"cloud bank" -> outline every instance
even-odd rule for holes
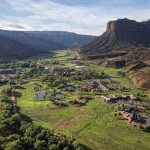
[[[119,18],[123,18],[136,19],[137,21],[141,21],[150,19],[150,0],[144,0],[146,3],[146,5],[141,5],[139,1],[129,0],[111,0],[107,1],[101,0],[102,1],[97,0],[93,0],[93,2],[91,5],[91,1],[87,0],[84,6],[83,0],[75,2],[73,0],[70,5],[65,3],[65,0],[60,1],[58,0],[1,0],[2,2],[0,5],[0,19],[1,25],[0,23],[1,28],[5,29],[14,30],[38,30],[61,31],[65,31],[76,32],[82,34],[100,35],[101,33],[105,31],[106,23],[110,20],[114,20]],[[138,2],[138,6],[137,3]]]

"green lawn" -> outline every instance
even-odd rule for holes
[[[22,85],[23,89],[17,89],[17,91],[21,93],[21,97],[17,97],[17,104],[21,109],[21,113],[25,114],[29,116],[33,119],[34,123],[52,129],[56,130],[58,132],[63,133],[67,135],[76,137],[78,141],[89,146],[91,148],[95,150],[101,150],[99,149],[110,150],[148,150],[150,147],[150,134],[142,131],[140,129],[127,125],[123,119],[119,117],[114,117],[114,111],[116,110],[115,106],[110,105],[102,103],[100,99],[95,99],[93,93],[88,93],[94,98],[90,101],[84,106],[80,107],[72,106],[70,105],[64,108],[57,108],[53,106],[50,100],[46,100],[40,101],[35,100],[35,95],[34,86],[35,86],[33,82],[29,82],[29,83]],[[132,90],[128,93],[131,93],[137,94],[139,92],[144,92],[141,90],[139,90],[126,78],[118,75],[117,72],[122,70],[107,68],[103,68],[93,65],[89,65],[84,69],[90,69],[98,71],[104,71],[113,77],[113,80],[116,80]],[[75,57],[75,53],[70,53],[72,54],[66,57],[67,51],[58,51],[54,58],[48,58],[40,61],[49,61],[58,60],[66,63],[63,67],[73,67],[76,65],[70,61],[66,62],[66,59]],[[68,101],[75,98],[77,95],[76,91],[75,93],[68,93],[66,98],[64,98],[64,101]],[[113,93],[111,92],[107,95],[112,95],[117,93]]]
[[[54,53],[52,58],[50,57],[45,59],[41,59],[40,62],[47,61],[51,61],[49,62],[54,61],[66,61],[67,59],[71,59],[75,57],[76,55],[77,54],[68,50],[61,50],[59,51],[53,51],[53,53]]]
[[[128,125],[122,120],[118,117],[114,119],[114,110],[116,109],[109,105],[103,103],[97,99],[92,100],[85,106],[81,107],[69,106],[65,108],[58,109],[53,109],[50,100],[42,101],[37,101],[34,99],[35,93],[33,89],[34,85],[33,83],[29,83],[22,86],[25,88],[17,91],[21,92],[22,96],[17,99],[17,105],[21,108],[21,112],[29,116],[33,119],[36,124],[39,124],[49,128],[53,129],[71,136],[72,135],[76,137],[79,141],[90,146],[95,149],[132,149],[148,149],[150,146],[150,134],[144,132],[138,129]]]

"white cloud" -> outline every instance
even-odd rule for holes
[[[11,21],[12,22],[17,22],[21,24],[29,23],[30,24],[34,26],[37,24],[42,26],[41,28],[43,29],[52,30],[70,30],[79,31],[83,33],[82,30],[87,32],[84,34],[94,34],[92,29],[92,31],[91,32],[91,28],[95,27],[96,28],[99,24],[100,26],[101,21],[97,19],[97,14],[99,13],[103,14],[104,8],[98,9],[94,7],[88,7],[72,6],[68,6],[56,3],[57,2],[46,0],[38,1],[38,2],[30,0],[25,0],[19,1],[21,0],[16,0],[10,1],[12,0],[6,0],[14,11],[20,14],[29,14],[24,18],[9,16],[5,16],[6,19]],[[57,24],[57,26],[54,25]]]
[[[128,18],[141,20],[150,19],[150,10],[134,10],[127,8],[115,8],[113,9],[109,7],[103,6],[69,6],[62,4],[56,3],[55,1],[51,0],[1,0],[7,2],[8,6],[9,9],[13,10],[13,11],[12,15],[8,14],[6,15],[2,14],[4,19],[0,18],[1,25],[5,29],[16,29],[22,30],[25,28],[25,30],[63,30],[85,34],[89,34],[98,35],[105,31],[106,25],[106,24],[109,20],[113,20],[119,18],[123,18],[128,17]],[[120,1],[118,0],[110,0],[114,3],[120,3]],[[122,3],[127,3],[131,0],[123,0]],[[17,26],[19,26],[23,27],[22,29],[21,28],[17,28]],[[17,13],[19,15],[14,15],[14,13],[16,14]]]

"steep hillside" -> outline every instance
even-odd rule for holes
[[[107,25],[107,30],[99,37],[90,43],[86,45],[82,48],[81,53],[87,55],[96,55],[102,52],[104,52],[114,50],[122,50],[127,51],[145,49],[150,48],[150,25],[149,21],[145,22],[137,22],[133,20],[123,19],[117,19],[119,20],[107,22],[109,23]]]
[[[128,75],[128,76],[132,81],[138,88],[150,89],[150,68],[149,70],[150,67],[142,67],[144,68],[129,71],[125,73]]]
[[[5,60],[17,58],[21,58],[34,55],[52,50],[57,50],[66,49],[67,47],[67,46],[51,40],[44,37],[41,37],[27,33],[20,31],[12,31],[0,30],[0,58],[1,60]]]
[[[8,37],[6,37],[2,35],[0,35],[0,60],[7,60],[16,58],[20,58],[34,55],[35,54],[38,52],[42,52],[39,50],[34,48],[29,45],[25,44],[15,40]]]
[[[125,68],[126,75],[130,78],[137,87],[146,89],[150,89],[150,35],[150,21],[141,22],[133,21],[135,20],[122,19],[118,19],[120,20],[112,21],[108,22],[107,26],[107,30],[99,37],[90,43],[82,47],[80,51],[84,58],[87,58],[93,60],[93,62],[100,66],[104,67],[121,68]]]
[[[89,42],[96,38],[97,37],[84,35],[79,35],[74,33],[54,31],[31,31],[27,32],[23,31],[14,31],[0,30],[0,59],[2,60],[6,59],[21,58],[23,57],[35,55],[35,54],[40,53],[46,52],[52,50],[57,50],[66,49],[72,46],[77,45],[81,45]]]
[[[7,37],[11,39],[13,39],[24,44],[29,45],[29,47],[32,47],[36,49],[43,50],[49,50],[64,49],[68,47],[64,45],[46,38],[47,37],[40,37],[32,34],[26,33],[22,31],[8,31],[0,30],[0,35]]]

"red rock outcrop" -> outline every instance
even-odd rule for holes
[[[137,50],[149,49],[150,47],[150,25],[149,21],[145,22],[138,22],[133,20],[123,19],[119,19],[117,20],[108,22],[106,32],[105,32],[99,37],[95,39],[95,40],[88,44],[83,47],[82,48],[81,53],[84,55],[97,55],[103,52],[115,50],[124,50],[128,51]]]

